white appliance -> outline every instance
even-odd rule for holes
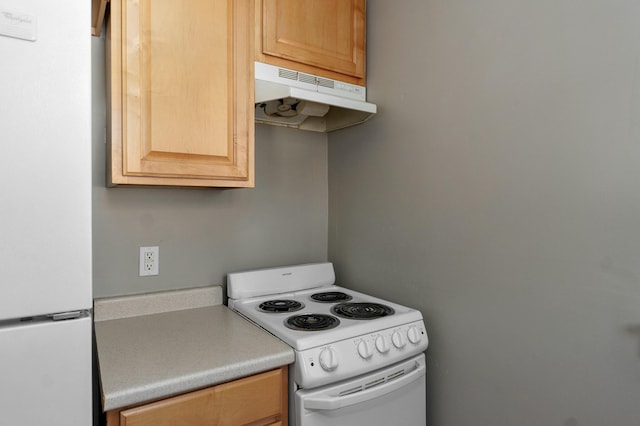
[[[362,123],[372,117],[377,111],[377,105],[366,102],[366,87],[356,85],[255,61],[255,121],[259,123],[277,125],[319,132],[327,132]]]
[[[0,0],[0,196],[0,414],[2,424],[31,426],[42,425],[86,426],[92,424],[92,322],[90,312],[92,301],[91,278],[91,133],[90,2],[83,0],[52,1],[48,0]]]
[[[289,345],[295,350],[295,362],[289,367],[289,424],[295,426],[320,426],[346,424],[357,426],[417,426],[426,424],[426,399],[425,352],[428,346],[428,338],[421,313],[414,309],[335,285],[335,275],[332,263],[316,263],[227,274],[228,306]]]

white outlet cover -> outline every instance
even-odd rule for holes
[[[152,276],[159,275],[159,246],[146,246],[144,247],[140,247],[139,256],[139,276]]]

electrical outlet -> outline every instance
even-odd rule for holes
[[[139,260],[139,276],[146,276],[159,275],[159,246],[150,246],[148,247],[140,247]]]

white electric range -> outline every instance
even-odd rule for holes
[[[335,275],[332,263],[317,263],[232,273],[228,275],[228,304],[230,308],[285,342],[295,350],[296,360],[290,367],[289,424],[301,426],[344,424],[373,426],[390,424],[414,426],[426,423],[426,406],[425,351],[428,346],[428,338],[422,314],[414,309],[335,285]]]

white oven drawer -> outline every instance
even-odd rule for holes
[[[424,353],[413,358],[353,379],[309,390],[302,389],[295,392],[295,426],[324,426],[328,425],[373,426],[418,426],[426,424],[426,367]]]

